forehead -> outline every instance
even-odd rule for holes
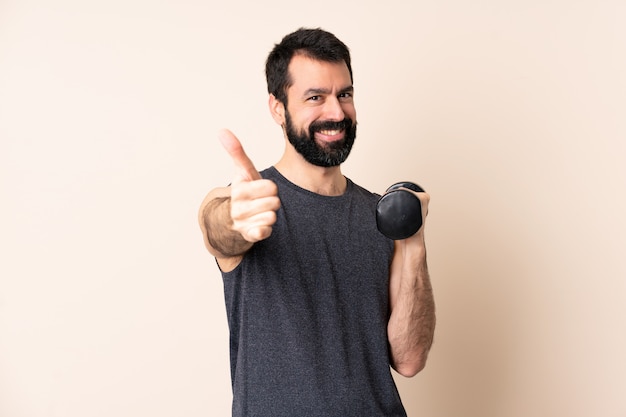
[[[336,62],[329,62],[316,60],[303,55],[295,55],[292,59],[288,68],[292,83],[288,91],[298,92],[305,91],[312,88],[319,89],[325,89],[333,91],[338,90],[342,90],[352,85],[350,74],[347,66],[344,61]]]

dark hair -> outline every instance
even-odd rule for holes
[[[288,71],[289,64],[294,55],[300,54],[316,60],[334,63],[344,61],[348,68],[352,81],[352,72],[349,48],[333,34],[318,28],[314,29],[301,28],[296,31],[285,36],[280,43],[275,45],[268,57],[266,63],[266,76],[268,92],[276,97],[283,104],[287,105],[287,89],[292,85],[293,81]]]

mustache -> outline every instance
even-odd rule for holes
[[[353,121],[349,118],[345,118],[340,121],[319,121],[311,123],[309,127],[310,132],[317,132],[323,130],[345,130],[349,128],[353,125]]]

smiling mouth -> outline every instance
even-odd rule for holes
[[[352,122],[349,118],[345,118],[340,121],[321,121],[315,122],[309,127],[311,136],[315,138],[316,141],[329,144],[335,142],[339,142],[345,139]]]
[[[319,133],[320,133],[327,136],[334,136],[339,134],[343,132],[343,130],[337,129],[335,130],[320,130]]]
[[[324,129],[318,131],[316,135],[319,139],[329,142],[337,141],[343,139],[345,135],[344,136],[345,130],[343,129]]]

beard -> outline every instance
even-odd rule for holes
[[[307,132],[304,130],[297,131],[292,121],[288,111],[285,114],[285,129],[288,140],[293,145],[297,152],[301,154],[307,162],[320,167],[331,167],[339,165],[346,160],[353,146],[356,136],[356,124],[349,118],[345,118],[341,121],[337,122],[329,121],[319,121],[311,123]],[[337,141],[321,144],[317,143],[314,138],[316,132],[324,130],[335,130],[337,129],[344,130],[344,138]]]

